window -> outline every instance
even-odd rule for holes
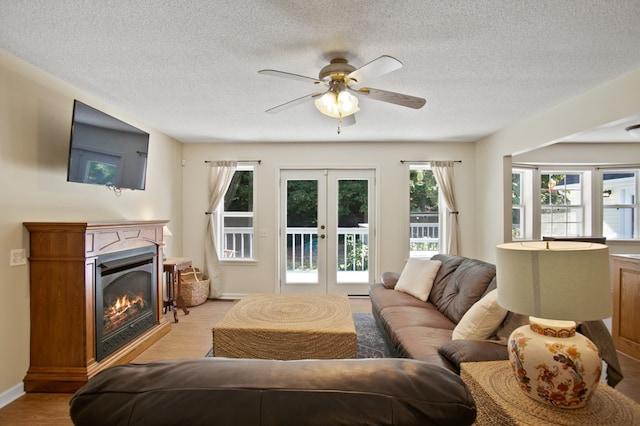
[[[421,165],[411,165],[409,169],[410,178],[409,187],[409,211],[410,215],[409,222],[409,231],[410,257],[430,257],[438,253],[440,248],[439,190],[434,176],[429,166]]]
[[[556,172],[540,172],[540,209],[541,235],[546,236],[567,237],[584,235],[584,213],[582,179],[582,173]]]
[[[637,190],[638,170],[604,170],[602,174],[602,235],[610,239],[632,239],[638,237],[638,219]]]
[[[512,174],[512,239],[519,239],[523,238],[524,226],[524,218],[523,193],[523,171],[514,171]]]
[[[225,195],[224,202],[219,215],[222,230],[218,247],[223,247],[219,254],[220,259],[254,259],[254,253],[254,169],[254,165],[239,165],[233,176],[232,181]]]
[[[638,230],[640,224],[638,200],[640,168],[601,168],[597,167],[574,169],[566,167],[552,169],[542,168],[538,169],[527,165],[515,165],[512,169],[512,239],[540,239],[544,236],[566,237],[587,236],[603,236],[610,240],[627,240],[640,238]]]

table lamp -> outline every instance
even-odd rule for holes
[[[606,245],[581,242],[537,241],[501,244],[497,246],[496,276],[499,304],[510,311],[529,316],[530,323],[513,331],[508,342],[509,359],[521,390],[532,399],[561,408],[579,408],[585,406],[599,383],[602,369],[602,362],[595,344],[584,336],[576,332],[576,321],[600,320],[611,316],[612,310],[608,249]]]

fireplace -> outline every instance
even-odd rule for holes
[[[162,243],[164,220],[89,222],[26,222],[25,226],[30,232],[30,254],[29,261],[30,283],[30,365],[24,380],[25,392],[52,392],[73,393],[99,372],[116,365],[130,362],[169,332],[171,325],[162,314]],[[126,315],[115,321],[107,321],[110,325],[105,328],[105,316],[109,317],[119,311],[127,311]],[[112,311],[105,311],[105,302],[111,306],[115,298],[115,305]],[[135,306],[125,310],[122,300]]]
[[[96,302],[95,306],[96,346],[96,361],[100,361],[109,355],[151,328],[156,324],[157,297],[155,289],[157,265],[156,251],[154,247],[146,247],[141,249],[128,250],[98,257],[96,264]]]

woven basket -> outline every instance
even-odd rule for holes
[[[207,300],[209,293],[209,287],[210,281],[207,276],[200,272],[198,268],[188,268],[181,272],[181,294],[185,302],[188,307],[200,305]]]

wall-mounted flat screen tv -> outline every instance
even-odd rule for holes
[[[145,190],[146,174],[149,134],[139,129],[79,101],[75,99],[74,103],[69,152],[67,181],[108,186],[117,189]]]

